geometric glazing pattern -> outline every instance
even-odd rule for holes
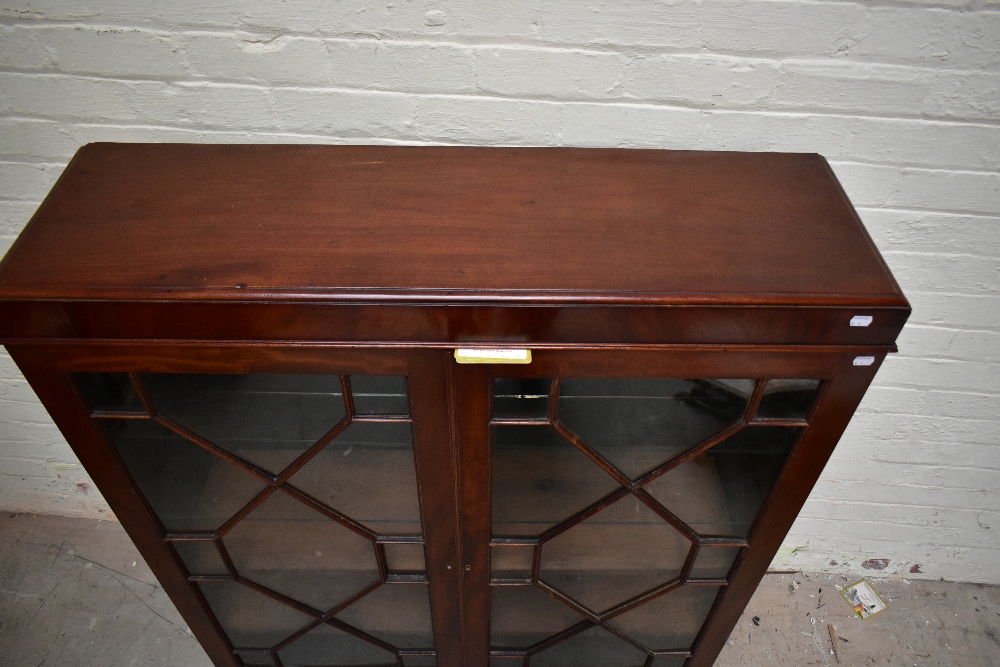
[[[406,381],[403,377],[274,374],[85,374],[74,375],[79,393],[162,528],[163,539],[171,545],[244,665],[435,665],[430,618]]]
[[[551,380],[502,378],[494,381],[494,408],[492,420],[491,659],[497,665],[543,666],[553,665],[683,665],[752,534],[752,525],[804,430],[821,384],[818,380],[555,379]]]
[[[619,484],[591,461],[588,456],[553,428],[511,424],[493,426],[492,476],[493,480],[492,518],[493,534],[499,536],[536,536],[558,524],[619,488]]]
[[[752,524],[777,478],[801,430],[799,427],[750,424],[711,447],[650,481],[644,489],[699,535],[716,536],[747,537]]]
[[[539,580],[595,613],[600,613],[658,586],[678,578],[692,545],[688,538],[659,516],[636,496],[629,494],[541,544]],[[632,545],[637,548],[622,549],[622,545]]]

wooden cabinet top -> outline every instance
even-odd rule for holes
[[[126,339],[264,340],[430,344],[483,341],[517,344],[839,344],[892,345],[908,314],[908,304],[824,159],[819,155],[600,149],[263,145],[92,144],[81,148],[0,265],[0,341]],[[875,317],[871,326],[858,328],[848,324],[857,313]]]
[[[812,154],[740,153],[600,149],[253,145],[93,144],[82,147],[0,266],[0,298],[294,300],[435,302],[793,304],[906,305],[901,293],[823,157]]]

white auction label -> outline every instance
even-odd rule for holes
[[[852,317],[850,321],[850,327],[866,327],[870,325],[873,320],[873,316],[867,315],[857,315]]]
[[[873,364],[875,360],[875,356],[858,356],[854,358],[853,363],[854,366],[869,366]]]

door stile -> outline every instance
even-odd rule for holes
[[[136,492],[128,475],[109,445],[95,427],[86,409],[65,372],[47,362],[46,348],[42,346],[21,347],[8,345],[9,353],[74,451],[157,579],[215,665],[235,667],[239,664],[221,630],[204,604],[193,592],[180,562],[162,537],[160,525],[148,512],[144,501]]]
[[[457,431],[461,486],[460,492],[463,539],[463,618],[465,622],[465,660],[462,667],[487,667],[489,663],[490,579],[489,547],[491,528],[490,452],[489,422],[491,406],[491,367],[487,365],[460,365],[449,361],[454,380],[455,398],[454,406]]]
[[[449,370],[451,363],[449,351],[435,350],[417,350],[410,354],[409,384],[418,485],[426,548],[426,565],[430,589],[432,622],[439,667],[464,664],[464,632],[461,600],[463,596],[462,544],[460,534],[459,478],[454,423],[454,388]]]

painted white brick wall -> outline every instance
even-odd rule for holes
[[[1000,3],[996,0],[693,0],[411,1],[234,0],[226,3],[137,0],[9,0],[0,11],[0,252],[7,248],[78,146],[91,141],[126,141],[513,144],[819,152],[827,156],[915,307],[913,317],[837,450],[779,556],[778,567],[857,571],[866,559],[887,558],[887,573],[1000,583],[1000,190]],[[0,354],[0,508],[86,516],[109,515],[107,507],[7,356]]]

